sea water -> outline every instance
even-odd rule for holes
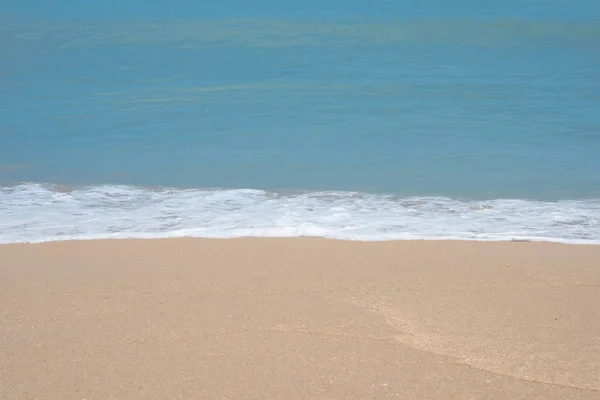
[[[425,239],[526,240],[600,243],[600,2],[590,0],[450,1],[283,0],[237,1],[81,1],[4,0],[0,18],[0,243],[92,238],[161,237],[317,236],[356,240]]]

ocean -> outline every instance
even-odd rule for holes
[[[176,237],[313,236],[365,241],[409,239],[525,240],[600,244],[600,2],[592,0],[393,1],[339,0],[175,1],[107,0],[74,1],[3,0],[0,23],[0,243],[79,239]]]

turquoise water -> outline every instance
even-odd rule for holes
[[[0,35],[0,187],[0,242],[113,237],[232,236],[320,236],[362,240],[437,238],[496,240],[544,240],[600,243],[600,3],[593,1],[494,1],[488,2],[424,1],[417,5],[395,1],[264,1],[176,2],[140,1],[15,1],[3,1]]]

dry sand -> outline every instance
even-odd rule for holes
[[[600,399],[600,247],[533,243],[413,242],[362,243],[314,239],[244,239],[228,240],[174,239],[65,242],[0,246],[0,399],[453,399]]]

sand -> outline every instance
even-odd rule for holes
[[[438,242],[420,241],[366,243],[313,239],[172,239],[164,240],[113,240],[0,245],[0,399],[449,399],[600,399],[600,246],[529,243]]]

